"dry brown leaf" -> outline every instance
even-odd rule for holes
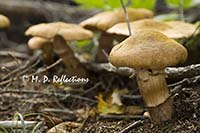
[[[73,131],[73,129],[75,129],[79,127],[80,126],[82,125],[80,123],[72,122],[63,122],[59,124],[50,129],[47,133],[69,133]]]

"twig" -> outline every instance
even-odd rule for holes
[[[88,69],[95,71],[104,71],[113,72],[123,76],[130,76],[135,73],[135,70],[127,67],[116,67],[114,66],[110,63],[92,63],[84,65],[89,68]]]
[[[179,91],[180,89],[188,86],[191,85],[193,86],[198,84],[200,81],[200,76],[198,75],[199,76],[195,76],[191,78],[185,78],[182,80],[176,83],[168,85],[168,86],[172,88],[173,87],[175,88],[171,89],[171,91],[173,94]]]
[[[123,1],[124,0],[120,0],[122,6],[125,14],[125,18],[127,23],[129,34],[130,37],[132,33],[131,34],[131,30],[130,26],[128,13],[127,13],[125,5]]]
[[[18,68],[19,65],[15,63],[17,62],[15,61],[11,60],[13,61],[6,62],[2,64],[0,64],[0,70],[2,70],[2,71],[6,69],[9,70],[12,70]],[[19,64],[21,64],[21,61],[19,61]],[[9,72],[10,72],[11,71],[9,71]]]
[[[184,6],[183,8],[184,4],[184,0],[180,0],[179,6],[180,16],[180,20],[183,21],[184,21],[184,8],[183,10]]]
[[[6,90],[0,91],[0,94],[11,93],[26,94],[38,94],[45,95],[49,96],[60,97],[64,99],[71,98],[69,97],[73,98],[78,99],[85,101],[87,101],[93,103],[97,103],[97,101],[86,97],[78,96],[80,95],[75,95],[68,93],[65,94],[63,93],[47,92],[39,91],[29,90],[25,90],[21,89],[23,90]]]
[[[186,78],[188,78],[196,76],[200,74],[200,64],[194,64],[196,65],[192,65],[183,67],[176,67],[178,68],[172,67],[167,67],[165,70],[165,71],[167,75],[167,79],[174,80],[180,80]],[[135,70],[127,67],[116,67],[109,63],[93,63],[91,64],[87,64],[88,69],[90,69],[94,71],[106,71],[116,73],[122,76],[126,76],[130,77],[131,75],[134,76],[135,74]]]
[[[18,58],[27,59],[30,57],[26,54],[25,54],[13,51],[0,51],[0,56],[6,56],[13,55],[11,56]]]
[[[129,131],[133,130],[135,128],[143,125],[143,121],[139,120],[137,121],[135,121],[135,122],[131,124],[127,127],[118,133],[129,133]]]
[[[88,94],[89,92],[95,89],[101,85],[102,85],[102,82],[101,81],[97,83],[92,87],[85,91],[84,92],[82,95]]]
[[[84,128],[90,117],[90,115],[89,110],[86,117],[81,124],[81,126],[78,126],[80,127],[76,130],[74,130],[76,131],[72,133],[82,133]]]
[[[142,115],[113,115],[109,114],[111,115],[100,114],[99,117],[101,119],[146,119],[146,117]]]
[[[141,95],[123,95],[122,98],[132,99],[136,100],[137,99],[142,99]]]
[[[39,74],[45,72],[54,67],[63,61],[61,60],[63,59],[58,59],[57,61],[50,65],[44,68],[40,69],[36,72],[29,75],[27,76],[31,76]]]
[[[107,60],[109,60],[109,56],[107,52],[103,49],[102,50],[102,51],[105,56]]]
[[[39,55],[35,56],[34,56],[29,60],[24,63],[25,64],[21,66],[21,67],[14,70],[9,73],[0,79],[3,80],[4,80],[8,78],[16,73],[21,70],[23,70],[30,66],[31,64],[36,62],[38,59]]]
[[[28,78],[35,75],[40,74],[54,67],[59,64],[62,60],[63,59],[60,59],[58,60],[52,64],[44,68],[38,70],[37,72],[27,75],[25,76]],[[15,81],[19,79],[22,79],[24,77],[13,77],[15,78],[11,78],[7,80],[0,82],[0,86],[4,85],[12,81]],[[25,73],[27,71],[23,71],[21,74],[21,75]]]
[[[20,63],[19,59],[15,58],[17,57],[12,54],[8,53],[9,56],[12,57],[20,69],[20,67],[21,63]]]
[[[0,125],[1,127],[10,128],[22,128],[23,126],[21,121],[0,121]],[[24,121],[25,127],[29,128],[34,127],[37,123],[37,121]]]
[[[45,108],[40,111],[42,112],[47,112],[60,113],[64,113],[69,115],[73,115],[76,113],[68,109],[59,109],[55,108],[57,109],[51,108]]]

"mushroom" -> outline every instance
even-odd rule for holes
[[[137,73],[136,78],[140,92],[146,105],[147,106],[153,122],[158,124],[162,122],[170,119],[173,111],[172,102],[172,97],[170,97],[170,93],[165,79],[166,75],[164,69],[168,66],[173,66],[182,63],[186,60],[187,56],[187,50],[180,44],[174,40],[169,38],[163,34],[155,31],[139,31],[134,34],[126,39],[118,45],[114,46],[110,53],[109,58],[111,63],[116,66],[135,68]]]
[[[88,29],[101,31],[101,33],[98,43],[99,41],[99,44],[96,55],[95,56],[95,61],[98,62],[106,62],[108,61],[105,55],[102,50],[105,50],[106,53],[109,53],[112,48],[112,45],[113,39],[112,35],[106,33],[105,31],[109,28],[113,26],[115,24],[126,21],[124,11],[121,9],[117,9],[119,10],[111,11],[107,11],[97,14],[96,15],[92,17],[87,19],[80,23],[81,26]],[[133,21],[145,18],[149,18],[153,17],[153,12],[149,10],[145,9],[139,9],[127,8],[127,12],[129,16],[129,21]]]
[[[29,39],[28,44],[29,48],[33,50],[40,50],[40,48],[43,52],[43,56],[45,64],[51,64],[53,61],[53,56],[52,52],[53,52],[52,46],[53,48],[52,43],[50,40],[40,37],[31,37],[33,38]]]
[[[93,37],[93,33],[91,31],[84,29],[80,26],[79,25],[61,22],[55,22],[51,23],[45,23],[36,25],[29,28],[25,33],[27,35],[31,35],[37,37],[43,38],[43,41],[40,38],[40,42],[44,42],[45,42],[44,38],[49,44],[53,44],[53,48],[55,49],[51,50],[49,48],[49,51],[54,51],[57,55],[63,59],[63,62],[66,68],[66,70],[70,76],[74,76],[86,77],[87,73],[85,69],[81,64],[77,58],[75,56],[73,51],[70,47],[66,45],[67,41],[75,41],[80,40],[89,39]],[[49,56],[48,57],[52,56],[52,52],[48,52]],[[60,39],[61,36],[64,41],[65,42],[61,41],[60,42]],[[41,45],[44,47],[49,47],[49,45]],[[55,36],[60,36],[60,37],[56,37],[56,40],[54,40],[55,38]],[[70,64],[70,63],[74,63],[75,64]],[[31,44],[28,45],[31,46]]]
[[[1,14],[0,15],[0,28],[6,28],[10,26],[10,20],[5,16]]]
[[[142,19],[144,20],[133,21],[135,22],[130,22],[131,32],[133,34],[137,33],[138,31],[145,30],[152,30],[160,32],[167,36],[167,37],[175,39],[185,38],[189,37],[195,33],[196,28],[193,24],[187,23],[180,21],[175,21],[161,22],[151,19]],[[129,32],[126,23],[119,23],[115,25],[106,31],[109,32],[107,33],[118,35],[127,37],[129,36]]]
[[[81,40],[81,37],[85,36],[85,39],[90,39],[93,35],[91,31],[84,29],[80,26],[75,24],[60,22],[54,22],[50,23],[45,23],[39,24],[32,26],[28,29],[26,30],[25,35],[27,35],[28,37],[28,35],[41,37],[49,39],[51,39],[61,30],[65,29],[65,30],[69,29],[69,31],[71,30],[72,32],[68,35],[65,35],[67,36],[65,37],[70,36],[76,39],[72,39],[74,40]],[[79,37],[80,38],[75,38],[75,37]],[[72,31],[74,31],[75,29],[75,32]],[[79,31],[81,32],[76,32]]]

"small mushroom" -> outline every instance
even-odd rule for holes
[[[99,44],[96,55],[95,56],[95,61],[98,62],[106,62],[108,61],[105,55],[102,50],[103,50],[107,53],[109,53],[112,48],[113,36],[105,32],[107,29],[118,23],[126,21],[124,11],[121,9],[117,9],[119,10],[111,11],[107,11],[97,14],[96,15],[92,17],[87,19],[80,23],[81,26],[88,29],[101,31],[101,33],[98,43],[99,41]],[[129,21],[133,21],[145,18],[152,18],[153,16],[153,12],[149,10],[145,9],[139,9],[127,8],[127,12],[129,16]]]
[[[137,73],[136,77],[140,92],[146,105],[147,106],[153,122],[158,124],[162,122],[170,119],[173,111],[172,102],[172,97],[170,97],[170,93],[165,79],[166,75],[164,69],[168,66],[173,66],[182,63],[186,60],[187,56],[187,50],[180,44],[174,40],[169,38],[163,34],[155,31],[141,31],[137,32],[119,44],[113,47],[109,56],[110,61],[113,65],[118,66],[126,67],[135,68]]]
[[[0,15],[0,28],[6,28],[10,26],[10,20],[5,16],[1,14]]]
[[[45,64],[51,64],[53,61],[53,56],[52,52],[53,54],[52,43],[50,40],[44,38],[38,37],[31,37],[33,38],[29,39],[28,44],[29,48],[33,50],[37,50],[41,49],[43,52],[43,56]]]
[[[123,9],[117,9],[119,10],[111,11],[107,11],[97,14],[92,17],[87,19],[79,24],[85,28],[90,29],[95,29],[105,31],[109,28],[118,23],[122,22],[126,22],[125,15]],[[140,8],[136,9],[132,8],[127,8],[127,13],[129,16],[129,21],[133,21],[146,18],[152,18],[153,16],[153,12],[149,10]]]
[[[36,25],[29,28],[25,33],[27,35],[31,35],[36,37],[40,37],[50,42],[50,44],[53,44],[53,50],[48,50],[51,51],[55,50],[54,51],[57,55],[63,59],[63,63],[65,64],[66,68],[66,70],[70,76],[75,76],[86,77],[87,73],[85,69],[81,64],[77,58],[75,56],[73,51],[70,47],[66,45],[67,41],[75,41],[80,40],[89,39],[93,37],[93,33],[90,31],[82,28],[81,26],[74,24],[59,22],[54,22],[52,23],[45,23]],[[49,56],[49,58],[52,54],[52,52],[51,52]],[[47,45],[43,45],[44,47],[49,46]],[[55,37],[58,36],[60,37]],[[70,64],[73,63],[75,64]]]
[[[44,45],[48,44],[50,41],[44,38],[38,37],[33,37],[28,41],[28,45],[30,49],[35,50],[41,49]]]
[[[187,23],[180,21],[175,21],[161,22],[151,19],[142,19],[144,20],[133,21],[135,22],[130,22],[131,32],[133,34],[137,33],[138,31],[145,30],[152,30],[157,31],[164,34],[165,35],[170,38],[177,39],[191,37],[189,36],[193,35],[196,29],[196,28],[193,24]],[[124,36],[128,37],[129,36],[129,32],[126,23],[119,23],[115,25],[106,31],[109,32],[107,33],[118,35]]]

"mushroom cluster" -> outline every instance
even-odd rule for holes
[[[136,33],[129,37],[119,44],[114,47],[111,51],[109,57],[111,63],[116,66],[124,67],[128,67],[136,69],[136,77],[138,84],[140,92],[148,108],[153,122],[155,123],[159,123],[170,119],[172,114],[172,97],[171,99],[170,94],[165,78],[165,73],[164,69],[168,66],[173,66],[182,63],[186,60],[187,56],[187,50],[183,46],[172,39],[170,39],[162,33],[156,31],[144,30],[145,31],[134,32]]]
[[[132,35],[130,37],[127,26],[124,11],[120,9],[113,11],[105,11],[85,20],[78,25],[69,23],[59,22],[45,23],[36,25],[29,28],[25,33],[27,35],[33,36],[28,43],[29,47],[34,50],[41,49],[43,50],[43,56],[47,64],[52,63],[52,58],[53,52],[63,59],[63,62],[69,75],[70,76],[74,75],[82,77],[87,77],[87,72],[86,70],[75,56],[73,50],[66,43],[70,41],[89,39],[93,38],[93,34],[90,30],[102,32],[99,39],[99,47],[95,56],[95,62],[105,62],[109,61],[114,65],[118,67],[128,67],[136,69],[136,78],[140,92],[147,107],[150,114],[151,118],[154,123],[160,123],[164,121],[170,120],[173,112],[173,99],[171,96],[165,79],[166,75],[164,69],[168,66],[173,66],[186,61],[188,54],[186,49],[179,43],[172,39],[187,38],[194,34],[196,28],[194,25],[180,21],[175,21],[161,22],[152,19],[153,15],[151,11],[144,9],[139,9],[127,8],[127,13],[129,16],[130,26]],[[115,35],[122,36],[124,40],[119,44],[113,47],[113,40]],[[103,50],[109,54],[109,58],[107,59]]]
[[[117,9],[119,10],[112,11],[108,11],[102,12],[93,16],[93,17],[87,19],[80,23],[81,26],[87,29],[96,30],[101,32],[100,39],[99,37],[99,42],[97,50],[95,57],[95,61],[98,62],[108,62],[108,61],[105,55],[102,50],[103,50],[107,53],[109,53],[113,46],[112,45],[113,39],[112,35],[109,34],[105,31],[110,28],[114,25],[118,23],[124,22],[126,21],[125,16],[123,9]],[[148,18],[152,18],[153,16],[153,12],[149,10],[141,8],[140,9],[128,8],[127,9],[127,13],[129,16],[129,21],[135,21],[141,19]]]
[[[80,40],[89,39],[93,37],[93,33],[91,31],[84,29],[80,26],[75,24],[60,22],[54,22],[50,23],[44,23],[32,26],[25,32],[25,35],[29,35],[33,36],[28,42],[29,47],[34,50],[38,49],[42,49],[43,51],[43,55],[44,59],[48,65],[49,64],[52,63],[53,56],[53,52],[54,52],[63,59],[63,63],[64,63],[68,74],[72,76],[73,75],[79,76],[82,77],[86,77],[87,73],[84,67],[83,67],[75,56],[73,50],[67,45],[65,44],[69,41],[75,41]]]

